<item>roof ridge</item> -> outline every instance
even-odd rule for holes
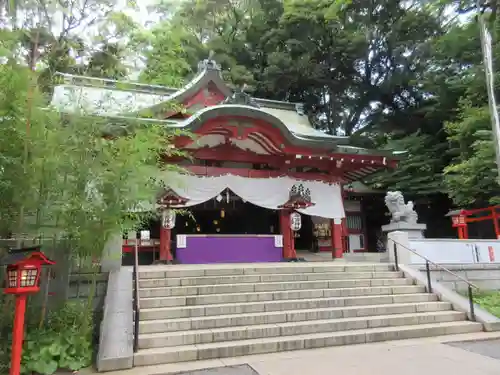
[[[73,84],[77,86],[100,87],[97,85],[92,85],[91,82],[99,82],[104,83],[104,88],[111,88],[120,90],[131,89],[128,86],[140,88],[131,90],[138,91],[152,93],[159,93],[157,92],[170,93],[173,91],[178,91],[182,89],[159,85],[146,84],[129,80],[119,80],[97,77],[85,76],[59,72],[56,72],[56,76],[63,77],[65,84]],[[118,87],[122,85],[126,87]],[[143,87],[143,90],[139,89]]]

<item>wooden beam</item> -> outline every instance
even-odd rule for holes
[[[344,158],[339,158],[319,156],[297,158],[296,155],[263,155],[248,151],[242,150],[231,144],[224,144],[216,147],[205,147],[188,151],[193,158],[201,160],[222,161],[227,161],[258,164],[267,164],[276,168],[280,168],[309,167],[331,172],[340,171],[347,172],[369,167],[377,169],[385,166],[378,164],[350,162],[352,159],[346,162]],[[341,167],[337,167],[337,161],[344,159]]]
[[[272,170],[259,170],[240,168],[211,167],[191,165],[185,168],[192,173],[201,176],[208,176],[212,177],[227,174],[250,178],[268,178],[288,176],[299,179],[321,181],[331,183],[338,183],[342,184],[346,182],[342,176],[320,173],[296,172],[291,172],[283,173],[282,171]]]

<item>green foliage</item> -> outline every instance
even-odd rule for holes
[[[23,348],[21,374],[33,374],[50,375],[59,369],[63,369],[75,371],[90,366],[93,354],[92,341],[92,317],[88,315],[88,310],[84,304],[77,302],[69,302],[61,308],[49,314],[47,324],[41,329],[28,320]],[[9,319],[5,330],[9,332],[2,337],[9,338],[0,344],[0,362],[9,364],[10,358],[11,319]]]
[[[141,72],[140,81],[150,84],[162,85],[168,87],[178,87],[182,85],[183,81],[180,77],[185,77],[188,73],[190,68],[186,60],[186,55],[189,48],[189,38],[184,34],[169,23],[162,23],[156,27],[150,32],[146,32],[136,35],[135,40],[136,45],[142,45],[147,47],[144,53],[147,63],[146,68]]]
[[[494,315],[500,318],[500,291],[491,291],[489,292],[475,293],[474,298],[474,302],[478,304],[485,309]]]
[[[61,369],[78,370],[91,365],[92,355],[92,319],[88,315],[88,310],[83,303],[67,303],[64,307],[57,311],[50,314],[46,328],[32,330],[28,332],[23,349],[23,373],[29,374],[31,370],[44,375],[51,374],[61,367]]]
[[[442,170],[445,164],[445,160],[443,156],[446,152],[446,145],[442,143],[436,143],[435,137],[417,132],[397,139],[389,139],[385,147],[393,151],[404,150],[396,170],[378,174],[371,179],[369,182],[378,188],[403,191],[412,195],[426,195],[439,193],[445,191],[442,178]]]
[[[56,72],[84,74],[104,78],[123,78],[130,72],[125,58],[131,58],[130,48],[138,43],[147,32],[121,13],[114,11],[114,1],[74,0],[64,2],[48,0],[43,2],[16,2],[17,7],[9,10],[3,24],[17,27],[1,29],[0,56],[4,58],[0,67],[0,197],[0,237],[28,235],[32,237],[55,233],[68,240],[72,259],[99,258],[106,242],[111,234],[132,229],[154,213],[152,205],[165,182],[163,172],[176,166],[163,167],[163,158],[184,154],[171,146],[172,138],[179,134],[151,121],[142,121],[132,109],[124,108],[123,113],[129,119],[112,122],[107,118],[96,116],[96,112],[109,112],[109,97],[98,103],[89,103],[76,90],[65,99],[75,106],[75,113],[70,115],[46,105],[54,84]],[[58,368],[74,370],[90,365],[92,353],[92,323],[90,312],[93,295],[91,291],[86,305],[71,305],[50,314],[47,324],[37,329],[40,316],[35,317],[36,325],[28,319],[27,332],[23,356],[23,373],[51,374]],[[156,78],[151,76],[149,83],[181,82],[185,68],[178,70],[183,58],[172,55],[162,59],[156,67]],[[9,355],[11,317],[2,315],[0,330],[6,341],[0,347],[1,364]],[[181,52],[179,39],[158,32],[150,34],[157,39],[157,48],[164,48],[163,42],[170,41],[169,49]],[[95,23],[101,33],[97,39],[79,37],[82,25]],[[17,17],[34,13],[37,25]],[[58,19],[62,23],[54,26],[53,19]],[[63,26],[59,33],[54,30],[59,26]]]
[[[445,182],[450,196],[458,206],[485,206],[500,203],[500,187],[498,181],[498,171],[495,161],[495,151],[492,138],[491,123],[488,107],[472,107],[468,104],[464,104],[460,118],[456,122],[448,123],[446,129],[449,135],[451,150],[455,156],[452,163],[445,168]]]

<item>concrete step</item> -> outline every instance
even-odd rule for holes
[[[447,302],[433,302],[393,303],[361,306],[320,308],[280,311],[233,314],[214,316],[209,316],[182,318],[174,318],[158,320],[148,320],[139,322],[139,328],[140,338],[142,334],[208,329],[243,326],[319,320],[387,315],[396,314],[403,314],[451,310],[451,304]]]
[[[344,253],[344,260],[349,262],[353,262],[376,263],[389,263],[389,255],[386,251],[381,253]]]
[[[421,293],[425,292],[425,287],[414,285],[403,285],[399,286],[382,286],[330,289],[313,289],[297,290],[262,292],[237,293],[227,294],[217,294],[170,297],[159,297],[141,298],[140,303],[141,309],[181,306],[192,306],[207,305],[229,303],[240,303],[270,301],[295,300],[300,299],[330,297],[349,297],[367,295],[402,294]]]
[[[160,266],[139,266],[139,279],[177,278],[215,276],[246,275],[275,274],[312,273],[345,272],[377,272],[390,271],[394,269],[392,265],[384,264],[338,264],[330,262],[326,262],[321,264],[311,263],[280,263],[246,264],[214,265],[186,265]]]
[[[293,350],[375,342],[452,334],[478,332],[482,330],[482,324],[462,321],[459,322],[449,322],[404,326],[373,328],[336,332],[326,332],[301,335],[274,337],[262,339],[254,339],[168,347],[145,349],[139,350],[134,356],[134,366],[154,365],[178,362],[232,357],[246,355]]]
[[[192,286],[167,287],[163,287],[140,289],[139,294],[140,298],[179,296],[188,296],[210,294],[223,294],[238,293],[261,292],[295,290],[318,289],[331,289],[342,288],[365,287],[410,285],[414,284],[411,280],[402,278],[371,278],[367,279],[337,280],[308,281],[288,282],[260,283],[247,283],[214,285]]]
[[[376,272],[336,272],[314,273],[271,274],[251,275],[221,276],[193,277],[175,278],[155,278],[141,279],[139,282],[139,288],[171,287],[184,286],[219,285],[226,284],[254,283],[306,281],[331,280],[360,279],[366,279],[377,278],[379,279],[400,278],[404,276],[401,272],[387,271],[378,271]]]
[[[319,308],[340,307],[387,304],[394,303],[411,303],[437,301],[437,296],[433,294],[423,293],[411,293],[413,294],[363,296],[345,297],[340,297],[334,298],[328,297],[309,299],[278,301],[252,302],[240,303],[216,304],[205,306],[181,306],[150,309],[140,309],[140,321],[176,318],[227,315],[264,312],[310,309]]]
[[[387,315],[367,317],[359,317],[297,322],[222,328],[200,330],[158,333],[141,335],[139,339],[139,348],[143,349],[178,346],[251,339],[319,333],[333,332],[374,328],[449,322],[456,321],[462,321],[466,319],[466,314],[454,311],[437,311],[431,312]]]

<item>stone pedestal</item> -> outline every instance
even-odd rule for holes
[[[398,260],[400,264],[409,264],[411,252],[403,248],[409,248],[409,242],[413,239],[420,239],[424,238],[423,232],[426,228],[426,224],[418,224],[420,223],[411,224],[404,222],[393,222],[381,227],[382,231],[387,234],[386,249],[389,255],[390,262],[394,263],[395,259],[394,250],[395,242],[398,248]]]
[[[419,239],[424,238],[423,232],[426,228],[426,224],[421,224],[417,223],[415,224],[411,224],[404,222],[395,222],[382,226],[381,228],[384,233],[390,233],[395,231],[404,232],[408,234],[408,239]]]

